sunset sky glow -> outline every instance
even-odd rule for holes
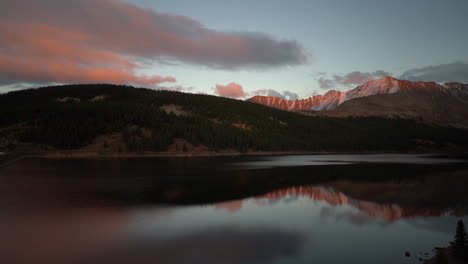
[[[332,89],[347,90],[368,80],[390,75],[400,79],[443,82],[454,81],[468,83],[468,36],[466,14],[468,10],[468,2],[464,0],[437,1],[433,0],[396,1],[372,0],[340,1],[336,0],[292,1],[270,0],[247,1],[135,0],[17,0],[3,3],[0,13],[0,92],[54,84],[81,83],[114,83],[153,88],[212,94],[242,99],[255,95],[279,96],[289,99],[303,98]]]

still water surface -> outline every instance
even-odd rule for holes
[[[349,263],[419,263],[417,257],[427,257],[433,247],[446,245],[452,240],[456,221],[466,215],[468,202],[468,163],[451,158],[433,158],[427,155],[315,155],[309,156],[176,158],[77,160],[22,160],[0,170],[0,263],[104,264],[112,263]],[[411,252],[411,257],[405,257],[405,251]]]

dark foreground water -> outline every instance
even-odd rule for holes
[[[318,155],[314,156],[181,158],[77,160],[23,160],[0,170],[0,263],[94,264],[147,263],[399,263],[418,263],[417,257],[427,258],[434,246],[445,246],[453,238],[456,221],[468,213],[468,164],[452,159],[413,155]],[[411,252],[411,257],[405,257],[405,251]]]

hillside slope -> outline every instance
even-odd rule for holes
[[[316,114],[339,117],[352,116],[372,116],[393,117],[419,120],[428,123],[448,125],[457,127],[468,128],[468,100],[464,97],[455,97],[453,94],[444,92],[411,91],[392,94],[378,95],[354,99],[343,103],[333,110],[329,111],[324,111]]]
[[[315,117],[279,110],[253,103],[206,95],[199,95],[102,84],[103,85],[74,85],[47,87],[14,92],[0,95],[0,151],[13,151],[22,147],[50,149],[82,149],[96,143],[96,139],[107,135],[108,140],[101,141],[103,148],[109,148],[116,152],[143,151],[167,151],[177,140],[183,144],[175,147],[182,151],[189,147],[198,147],[215,151],[229,149],[245,152],[250,151],[271,151],[294,150],[323,151],[384,151],[445,150],[449,149],[466,150],[468,145],[468,131],[446,127],[430,126],[407,120],[368,117],[350,118]]]

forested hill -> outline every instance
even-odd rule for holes
[[[235,149],[242,152],[251,151],[305,150],[314,151],[401,151],[447,149],[466,150],[468,145],[468,131],[454,128],[429,126],[412,121],[377,118],[347,118],[313,117],[279,110],[253,103],[219,97],[168,91],[157,91],[146,89],[103,84],[101,85],[72,85],[48,87],[13,92],[0,95],[0,151],[13,150],[19,146],[47,146],[54,149],[80,149],[90,144],[100,135],[121,134],[123,147],[118,151],[166,151],[176,138],[214,150]]]

